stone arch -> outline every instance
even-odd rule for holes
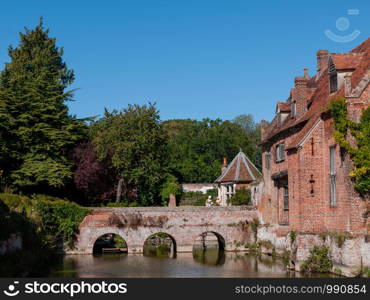
[[[193,248],[196,243],[196,240],[203,235],[209,233],[211,233],[215,235],[217,239],[220,251],[221,250],[226,250],[226,242],[224,237],[219,233],[215,231],[209,230],[202,232],[195,237],[193,243]]]
[[[106,236],[112,235],[120,237],[123,241],[125,245],[126,251],[124,252],[128,252],[128,246],[127,239],[125,239],[122,235],[122,234],[114,232],[108,232],[103,234],[102,234],[96,237],[92,244],[91,254],[92,253],[100,253],[100,249],[98,248],[104,248],[104,246],[103,245],[99,245],[97,244],[101,238],[102,239],[105,235]]]
[[[177,244],[176,239],[173,237],[174,236],[166,232],[162,231],[160,231],[152,233],[144,240],[142,248],[144,249],[145,244],[148,239],[153,236],[159,234],[164,234],[166,235],[171,239],[173,247],[173,254],[176,254],[177,252]]]
[[[123,238],[126,243],[128,251],[133,243],[129,235],[124,231],[117,227],[112,226],[106,227],[90,228],[84,228],[80,230],[77,247],[81,253],[93,253],[93,248],[95,243],[98,238],[106,234],[110,234],[110,233],[118,235]]]

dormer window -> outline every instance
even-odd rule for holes
[[[333,93],[337,91],[338,89],[338,85],[337,74],[336,72],[334,73],[329,75],[330,77],[330,93]]]
[[[296,101],[291,101],[291,118],[295,118],[296,116]]]
[[[338,89],[338,77],[336,68],[332,59],[330,57],[329,61],[329,65],[328,69],[329,77],[330,93],[333,93],[337,91]]]

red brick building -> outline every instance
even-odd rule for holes
[[[258,207],[263,223],[278,224],[290,231],[315,233],[330,232],[342,232],[360,236],[369,234],[369,222],[364,214],[369,207],[369,199],[361,198],[355,191],[348,174],[354,167],[348,155],[342,151],[333,138],[334,131],[332,118],[325,109],[331,99],[342,97],[346,99],[348,113],[350,120],[358,122],[362,111],[370,106],[370,38],[350,52],[342,54],[332,53],[326,50],[318,50],[317,55],[317,73],[311,78],[305,68],[303,76],[294,78],[294,88],[292,88],[286,101],[276,103],[276,117],[269,124],[265,123],[262,129],[263,171],[264,188]]]

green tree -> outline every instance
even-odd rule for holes
[[[166,131],[169,136],[169,151],[168,156],[171,173],[175,175],[181,182],[213,182],[220,174],[223,157],[227,157],[231,159],[242,149],[253,161],[254,151],[253,143],[245,130],[238,124],[228,121],[223,121],[219,119],[214,120],[206,119],[199,121],[187,119],[188,120],[174,120],[166,121],[164,125]]]
[[[139,204],[146,206],[151,205],[157,205],[161,204],[160,189],[167,171],[166,160],[166,146],[167,138],[159,118],[159,113],[154,104],[140,106],[138,105],[130,105],[122,111],[105,112],[105,116],[94,124],[92,130],[92,137],[99,159],[109,161],[112,167],[116,169],[121,178],[117,190],[117,201],[119,202],[123,182],[136,188]]]
[[[179,196],[181,193],[181,186],[179,185],[176,177],[170,174],[168,174],[164,183],[161,188],[161,193],[163,204],[166,205],[168,204],[168,200],[170,199],[170,195],[172,194],[176,196]]]
[[[55,188],[59,188],[72,178],[71,162],[67,158],[67,153],[72,146],[82,138],[85,128],[84,122],[69,115],[66,102],[72,100],[72,91],[64,91],[74,81],[74,73],[66,65],[62,59],[64,49],[56,47],[56,39],[49,37],[49,31],[43,29],[42,18],[34,30],[25,29],[25,33],[20,33],[20,42],[18,47],[14,48],[10,46],[8,51],[11,61],[5,65],[5,69],[0,73],[0,152],[0,168],[9,183],[21,189],[38,186],[45,186]]]
[[[251,153],[250,154],[250,159],[252,159],[255,163],[255,164],[258,168],[262,168],[262,153],[259,144],[261,140],[261,131],[260,124],[255,122],[253,115],[249,114],[243,114],[238,116],[233,119],[233,123],[240,125],[245,131],[251,143],[252,149]]]

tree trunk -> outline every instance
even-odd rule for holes
[[[123,178],[121,178],[118,183],[116,195],[116,203],[119,203],[121,199],[122,189],[123,182]]]

